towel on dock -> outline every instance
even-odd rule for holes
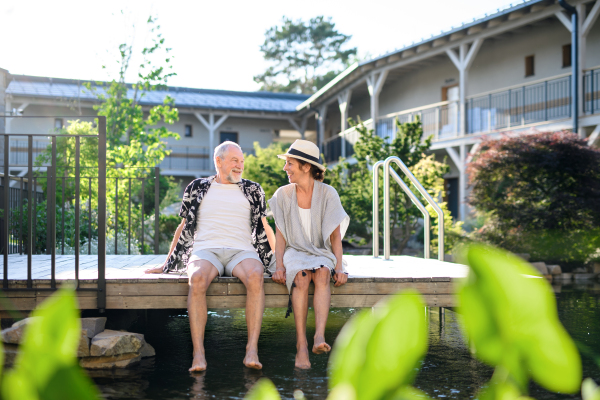
[[[315,180],[311,202],[311,232],[312,240],[308,239],[302,227],[298,207],[296,192],[296,184],[289,184],[278,189],[269,201],[269,206],[272,210],[276,225],[286,241],[286,247],[283,260],[286,271],[286,283],[290,294],[293,281],[297,273],[303,270],[310,270],[324,266],[333,271],[336,264],[336,258],[332,251],[330,236],[339,225],[342,239],[348,227],[350,219],[343,208],[339,196],[334,188]]]

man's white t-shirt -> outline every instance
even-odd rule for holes
[[[197,226],[193,251],[215,248],[227,248],[243,250],[255,250],[252,244],[251,227],[251,214],[250,203],[237,184],[220,184],[214,181],[202,200],[197,215]]]

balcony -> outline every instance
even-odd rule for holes
[[[571,74],[567,74],[523,85],[505,88],[469,97],[465,104],[466,121],[465,130],[467,135],[486,133],[525,127],[527,125],[571,118]],[[395,124],[396,119],[402,123],[414,121],[418,115],[422,123],[423,137],[433,136],[434,142],[460,137],[460,108],[458,102],[441,102],[378,117],[374,134],[392,141],[396,131]],[[600,113],[600,68],[584,71],[583,82],[583,97],[582,114],[587,115]],[[351,128],[326,140],[323,148],[326,162],[336,162],[341,155],[342,137],[346,138],[346,157],[352,157],[354,144],[358,139],[358,135],[354,128]],[[371,129],[373,120],[368,120],[364,123]]]
[[[213,173],[214,167],[212,157],[212,151],[207,147],[171,145],[166,147],[170,152],[159,165],[164,175],[204,175]],[[242,148],[245,155],[254,154],[254,148]]]

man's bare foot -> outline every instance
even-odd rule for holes
[[[159,267],[150,268],[145,270],[144,272],[147,274],[159,274],[163,273],[163,266],[159,266]]]
[[[191,372],[196,372],[205,371],[207,367],[207,365],[204,354],[199,352],[198,354],[194,355],[192,366],[189,370]]]
[[[258,357],[257,352],[256,350],[249,350],[247,352],[243,362],[246,367],[259,370],[262,369],[262,365],[259,361]]]
[[[309,357],[308,350],[307,346],[303,346],[298,348],[295,360],[295,367],[301,369],[309,369],[311,368],[311,364],[309,360]]]

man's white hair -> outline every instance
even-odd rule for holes
[[[213,159],[215,167],[215,171],[217,169],[217,165],[216,158],[219,157],[222,161],[224,158],[224,154],[228,151],[230,147],[235,147],[242,151],[241,147],[236,143],[231,141],[225,141],[216,147],[214,151],[214,155]]]

